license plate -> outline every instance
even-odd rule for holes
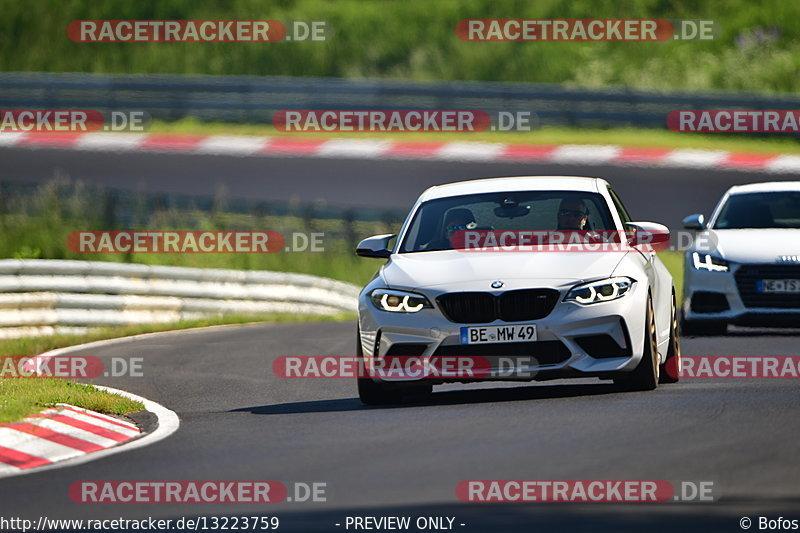
[[[461,344],[481,344],[511,342],[528,341],[536,341],[537,337],[536,324],[522,324],[520,325],[473,327],[462,327],[460,332],[461,334]]]
[[[800,279],[765,279],[759,281],[758,292],[765,293],[800,293]]]

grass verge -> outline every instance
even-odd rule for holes
[[[97,389],[93,385],[52,378],[40,378],[34,379],[14,378],[6,379],[0,378],[0,423],[15,422],[56,403],[66,403],[103,413],[123,415],[141,410],[145,407],[139,402]],[[155,332],[186,329],[227,324],[239,324],[257,322],[300,322],[326,320],[348,320],[356,318],[350,312],[327,316],[280,314],[257,316],[234,315],[223,317],[164,324],[104,328],[82,335],[60,335],[19,339],[0,340],[0,353],[4,356],[32,356],[54,349],[101,340]]]
[[[677,304],[680,307],[683,295],[683,252],[677,251],[668,251],[659,253],[658,256],[672,275],[676,292]]]

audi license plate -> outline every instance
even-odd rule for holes
[[[461,337],[461,344],[481,344],[511,342],[530,341],[536,341],[537,337],[536,324],[522,324],[520,325],[473,327],[462,327],[460,331]]]
[[[760,280],[758,288],[760,293],[800,293],[800,279],[763,279],[765,280]]]

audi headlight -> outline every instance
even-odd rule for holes
[[[692,255],[693,265],[696,270],[705,270],[713,272],[727,272],[729,269],[729,263],[723,259],[707,254],[702,254],[698,252],[693,252]]]
[[[409,292],[386,289],[377,289],[372,292],[370,296],[373,303],[377,308],[384,311],[404,313],[415,313],[424,308],[432,308],[432,306],[425,296]]]
[[[635,282],[631,278],[623,277],[616,277],[579,285],[572,288],[566,296],[564,301],[572,301],[584,305],[614,300],[622,297],[629,292]]]

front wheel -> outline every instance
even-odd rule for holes
[[[657,387],[659,380],[660,367],[658,357],[656,328],[653,307],[652,297],[648,297],[645,326],[645,337],[642,357],[636,368],[626,376],[614,379],[614,383],[623,390],[630,391],[643,391],[652,390]]]

